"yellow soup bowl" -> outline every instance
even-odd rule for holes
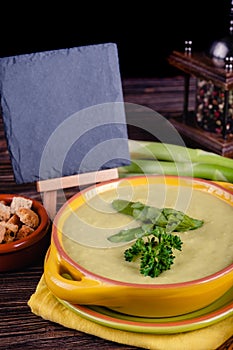
[[[221,184],[200,179],[185,177],[153,175],[149,176],[138,176],[114,180],[101,184],[91,186],[79,192],[64,204],[57,214],[53,224],[52,231],[51,245],[44,262],[44,275],[48,287],[55,296],[72,304],[95,305],[103,306],[128,315],[147,317],[166,317],[186,314],[203,308],[215,301],[226,293],[233,285],[233,229],[231,223],[233,211],[233,194],[226,184]],[[93,233],[92,215],[94,199],[98,197],[97,203],[104,202],[104,205],[111,206],[111,201],[106,200],[105,195],[110,194],[118,198],[127,193],[127,198],[138,200],[147,187],[148,191],[143,200],[147,199],[149,204],[155,196],[159,204],[169,202],[169,193],[176,193],[175,206],[200,217],[203,212],[204,222],[203,229],[182,233],[185,240],[184,247],[175,260],[174,266],[157,277],[140,276],[140,280],[134,281],[129,274],[127,278],[123,269],[130,269],[131,263],[125,261],[122,255],[122,269],[121,262],[110,262],[112,254],[116,247],[102,248],[85,247],[83,242],[78,242],[82,223],[85,219],[82,210],[87,205],[87,222],[90,226],[90,237]],[[102,215],[105,223],[104,233],[111,228],[111,219],[119,214],[119,227],[122,227],[123,214],[117,213],[103,213],[102,209],[96,211],[97,217]],[[66,229],[73,212],[80,219],[68,234]],[[221,231],[214,236],[208,229],[216,227],[222,227]],[[187,250],[190,258],[186,264],[182,264],[183,254]],[[225,251],[226,260],[222,265],[220,251]],[[226,237],[225,226],[229,226],[229,243]],[[219,208],[221,221],[214,211],[215,207]],[[111,274],[116,263],[117,275]],[[191,200],[197,195],[198,205]],[[200,248],[195,244],[197,237],[200,242]],[[221,248],[219,244],[222,240],[226,246]],[[214,260],[219,260],[219,265],[214,266]],[[211,208],[210,214],[207,210],[206,203]],[[96,263],[95,254],[100,255]],[[72,236],[73,231],[77,231],[77,235]],[[207,203],[199,199],[206,198]],[[158,194],[163,187],[162,195]],[[176,270],[178,277],[174,277]],[[223,214],[220,210],[223,205]],[[140,275],[139,270],[135,273]],[[89,236],[89,231],[85,233]],[[135,271],[135,266],[131,271]],[[219,259],[215,259],[219,255]]]

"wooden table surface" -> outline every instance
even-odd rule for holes
[[[87,334],[69,329],[57,324],[43,319],[33,314],[27,304],[30,297],[34,292],[37,285],[43,272],[43,258],[34,265],[16,272],[0,273],[0,349],[8,350],[9,349],[73,349],[106,349],[110,350],[119,349],[135,349],[137,348],[112,342]],[[182,103],[183,95],[182,90],[183,82],[182,77],[172,77],[174,78],[156,79],[127,79],[123,80],[123,89],[126,102],[134,103],[150,107],[157,111],[163,115],[179,115],[182,110]],[[13,173],[5,139],[2,119],[0,119],[0,193],[16,193],[40,200],[40,195],[37,193],[35,184],[16,185],[14,181]],[[228,341],[219,348],[219,350],[233,349],[233,336]],[[135,135],[130,130],[129,135],[130,138],[142,138],[142,135]],[[67,196],[72,196],[76,190],[70,190]]]

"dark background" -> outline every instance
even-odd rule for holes
[[[78,46],[97,44],[107,42],[115,42],[118,48],[120,68],[122,77],[149,77],[170,76],[177,73],[167,62],[168,55],[174,50],[184,51],[184,40],[193,40],[193,51],[202,51],[208,48],[212,41],[223,37],[228,34],[229,30],[231,0],[216,1],[204,0],[190,0],[186,1],[156,1],[152,2],[142,1],[138,4],[127,2],[123,5],[111,2],[101,7],[97,1],[93,4],[88,2],[81,6],[79,2],[64,2],[54,5],[47,3],[46,7],[42,2],[30,2],[24,8],[21,1],[18,6],[10,4],[1,14],[0,57]]]

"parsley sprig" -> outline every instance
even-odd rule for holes
[[[129,248],[125,250],[124,254],[125,260],[130,262],[136,260],[137,257],[140,256],[140,273],[146,276],[155,277],[159,276],[162,272],[168,270],[171,266],[175,257],[173,253],[173,249],[181,250],[182,242],[179,236],[171,234],[167,234],[164,228],[160,227],[156,227],[152,232],[148,233],[148,236],[142,238],[138,238],[134,244]]]
[[[194,219],[180,211],[170,208],[159,209],[155,207],[147,206],[140,202],[131,202],[124,200],[114,200],[111,205],[119,212],[134,217],[137,221],[141,221],[141,225],[135,228],[125,229],[107,238],[112,242],[118,243],[121,242],[128,242],[136,240],[132,246],[124,251],[125,260],[131,262],[140,257],[140,273],[146,276],[157,277],[164,271],[168,270],[174,262],[175,256],[172,250],[182,250],[182,242],[179,236],[173,234],[174,231],[178,232],[182,232],[195,229],[203,225],[203,220]]]

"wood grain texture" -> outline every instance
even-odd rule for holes
[[[34,292],[37,285],[43,272],[43,259],[34,265],[24,269],[25,270],[0,274],[0,349],[7,350],[14,349],[41,349],[45,350],[62,349],[74,349],[91,350],[95,349],[122,350],[135,350],[139,348],[129,346],[112,342],[87,334],[69,329],[49,321],[43,319],[33,314],[27,304],[30,297]],[[179,77],[171,79],[132,79],[123,81],[123,85],[125,96],[124,100],[154,108],[160,113],[164,115],[167,113],[170,115],[179,114],[182,109],[182,92],[183,80]],[[0,119],[0,193],[16,193],[27,196],[41,201],[40,195],[36,190],[36,184],[31,184],[17,185],[14,180],[10,159],[4,134],[2,119]],[[219,350],[228,350],[233,349],[233,336],[218,349]],[[66,198],[69,198],[78,191],[77,187],[65,191]],[[133,138],[135,136],[132,132],[129,137]],[[62,203],[58,201],[58,206]]]

